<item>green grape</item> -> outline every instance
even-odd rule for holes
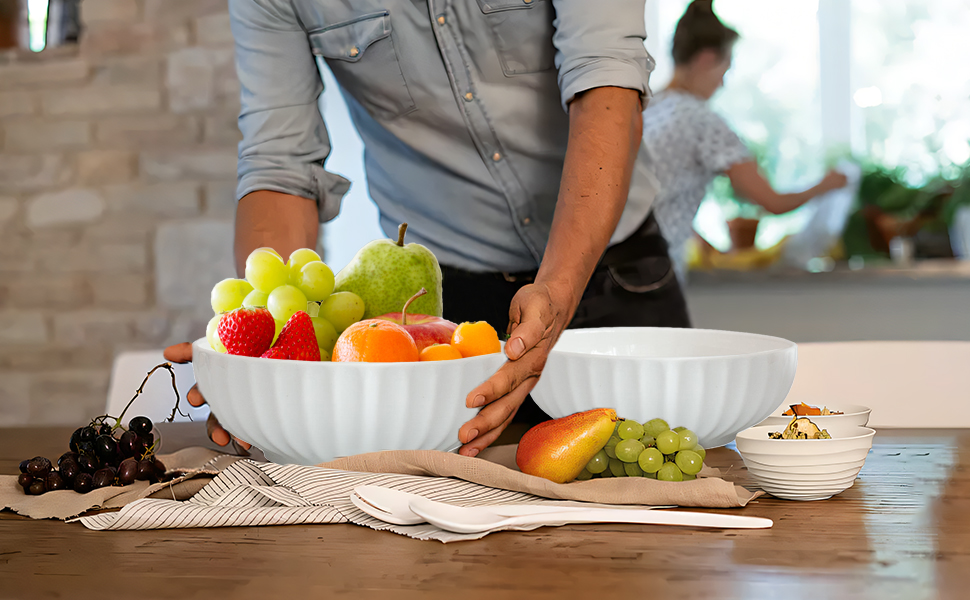
[[[273,290],[269,295],[267,301],[267,308],[275,320],[285,322],[294,314],[299,311],[307,311],[307,299],[303,292],[294,286],[290,285],[282,285]]]
[[[702,460],[698,454],[690,450],[681,450],[676,455],[675,460],[675,464],[680,468],[683,473],[694,475],[698,473],[702,467]]]
[[[575,480],[579,481],[583,481],[588,480],[592,478],[593,474],[584,468],[580,473],[580,474],[576,476]]]
[[[615,453],[615,449],[617,445],[621,440],[618,436],[612,436],[605,445],[604,450],[609,457],[610,458],[617,458]]]
[[[698,444],[698,445],[693,448],[692,451],[693,451],[699,455],[703,462],[706,458],[706,451],[703,447]]]
[[[338,335],[332,324],[320,317],[311,317],[311,319],[318,346],[322,352],[326,351],[328,355],[332,353],[335,344],[338,337]]]
[[[656,445],[660,452],[666,455],[675,453],[680,448],[680,438],[678,433],[669,430],[656,435]]]
[[[680,441],[679,450],[691,450],[697,445],[698,441],[696,434],[692,431],[688,429],[685,429],[679,432]]]
[[[643,471],[647,473],[655,473],[661,468],[664,463],[664,458],[661,452],[655,448],[647,448],[638,456],[638,464]]]
[[[683,477],[682,481],[695,480],[697,475],[684,473],[682,476]]]
[[[268,294],[278,287],[286,284],[289,278],[289,272],[285,264],[278,255],[265,250],[256,250],[251,253],[246,261],[245,274],[247,280],[254,288]]]
[[[624,463],[624,469],[627,476],[632,477],[641,477],[645,474],[635,461],[634,463]]]
[[[320,307],[319,316],[323,317],[333,325],[338,333],[342,333],[347,327],[361,320],[364,313],[364,302],[360,297],[351,292],[337,292],[332,294],[323,301]]]
[[[321,262],[321,258],[314,250],[307,248],[301,248],[292,252],[286,264],[289,275],[289,283],[293,285],[299,286],[299,276],[304,266],[312,262]]]
[[[646,434],[640,438],[641,443],[646,447],[652,447],[656,445],[656,439],[652,436]]]
[[[663,419],[655,418],[643,424],[645,435],[649,435],[655,438],[661,433],[670,430],[669,425]]]
[[[636,462],[639,455],[644,449],[644,445],[637,439],[625,439],[617,444],[615,448],[616,458],[625,463],[632,463]]]
[[[665,481],[683,481],[683,474],[679,467],[674,462],[665,462],[657,473],[658,480]]]
[[[278,320],[274,320],[275,324],[275,330],[272,344],[275,344],[286,322]]]
[[[644,473],[643,477],[652,479],[656,480],[657,478],[657,474],[655,473],[650,473],[644,472]]]
[[[253,251],[266,251],[275,255],[282,261],[283,260],[281,255],[274,249],[270,247],[262,247],[257,249]]]
[[[688,428],[681,426],[676,427],[672,428],[672,430],[678,433],[679,433],[687,429]]]
[[[320,348],[321,361],[326,362],[327,362],[331,361],[332,357],[332,353],[322,348]]]
[[[609,468],[608,468],[602,472],[598,474],[598,477],[603,478],[608,478],[613,477],[613,474]]]
[[[644,435],[644,431],[643,427],[639,422],[632,420],[626,420],[620,423],[619,423],[616,429],[618,437],[624,440],[629,439],[638,439]]]
[[[623,462],[617,459],[609,459],[609,470],[613,476],[617,477],[621,477],[625,476],[625,471],[623,467]]]
[[[245,298],[253,289],[252,285],[246,280],[229,278],[221,281],[214,286],[211,292],[210,300],[212,309],[216,314],[228,312],[241,307]]]
[[[609,464],[610,459],[607,456],[603,450],[601,450],[595,454],[586,465],[585,469],[591,473],[596,474],[601,473],[607,469]]]
[[[316,260],[305,265],[297,275],[295,284],[306,296],[309,301],[321,302],[332,294],[335,283],[335,278],[331,269],[325,263]]]
[[[242,306],[250,308],[262,307],[266,308],[269,294],[255,289],[247,295],[243,301]]]
[[[218,336],[217,330],[218,325],[223,315],[217,314],[208,322],[206,330],[206,338],[211,348],[216,351],[222,353],[228,352]]]

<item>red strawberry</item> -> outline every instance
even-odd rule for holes
[[[284,325],[276,342],[272,347],[260,356],[265,358],[312,361],[320,361],[320,353],[311,319],[306,312],[298,311]]]
[[[257,357],[264,353],[272,344],[275,331],[275,322],[269,311],[265,308],[247,308],[243,307],[226,313],[219,323],[217,331],[219,338],[225,346],[228,354]]]

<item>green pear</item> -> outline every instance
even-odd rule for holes
[[[403,223],[399,228],[399,236],[396,241],[389,239],[372,241],[361,248],[349,264],[336,275],[335,292],[348,291],[358,295],[364,302],[365,309],[363,319],[370,319],[390,313],[400,312],[402,307],[420,288],[426,288],[428,293],[413,302],[410,308],[411,313],[441,317],[443,312],[442,293],[442,274],[436,258],[430,250],[418,243],[403,244],[407,225]]]

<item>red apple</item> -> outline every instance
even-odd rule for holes
[[[374,318],[392,322],[400,325],[405,328],[414,340],[419,352],[428,346],[435,344],[450,344],[453,332],[457,328],[457,324],[440,317],[420,314],[408,314],[407,309],[413,300],[427,293],[427,289],[423,288],[405,303],[402,312],[385,314]]]

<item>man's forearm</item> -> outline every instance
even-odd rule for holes
[[[272,191],[258,191],[248,194],[239,201],[236,213],[234,251],[237,274],[244,277],[245,261],[252,250],[261,247],[273,247],[286,261],[290,253],[299,248],[315,248],[319,232],[319,219],[316,204],[313,200]]]
[[[549,242],[536,281],[571,294],[571,309],[575,309],[586,285],[614,230],[626,203],[636,156],[641,143],[642,121],[639,93],[629,89],[606,87],[592,89],[577,97],[570,105],[570,129],[561,185]]]

